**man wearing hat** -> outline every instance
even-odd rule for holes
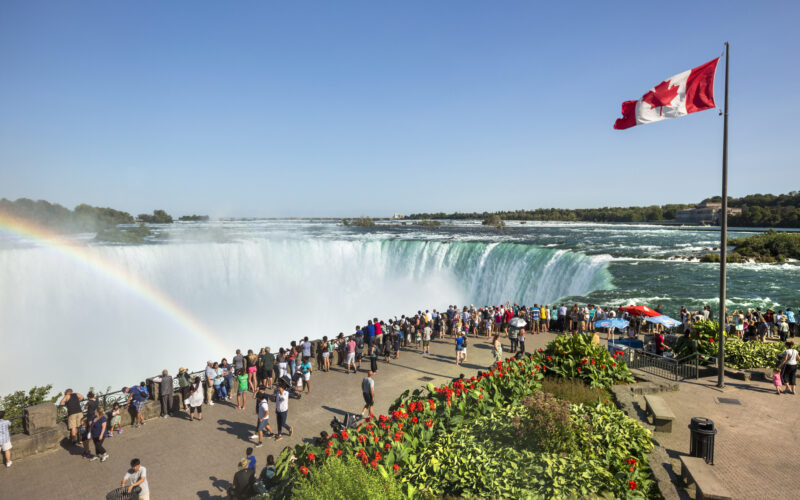
[[[214,390],[213,381],[216,376],[216,371],[213,366],[213,361],[209,360],[207,363],[207,366],[205,370],[205,375],[206,379],[205,386],[206,400],[210,407],[214,405],[212,398],[213,398]]]
[[[232,486],[228,489],[228,494],[231,499],[246,499],[251,497],[253,493],[254,474],[253,470],[249,468],[249,461],[245,458],[238,463],[238,470],[235,474],[232,482]]]
[[[183,367],[179,368],[177,377],[179,388],[181,395],[180,402],[181,400],[182,410],[187,408],[185,401],[190,395],[190,389],[192,382],[187,369]]]

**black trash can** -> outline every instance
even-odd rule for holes
[[[690,456],[695,457],[704,458],[705,462],[714,465],[714,442],[717,431],[712,420],[705,418],[697,417],[693,417],[689,426],[690,432]]]

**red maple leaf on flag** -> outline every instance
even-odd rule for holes
[[[642,101],[651,105],[651,109],[658,107],[669,106],[674,99],[678,95],[679,85],[670,86],[670,79],[662,82],[643,96]]]

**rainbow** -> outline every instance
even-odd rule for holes
[[[57,253],[90,270],[114,285],[127,291],[152,306],[192,335],[206,343],[211,350],[212,357],[223,353],[228,350],[219,340],[218,336],[172,298],[162,291],[143,281],[138,277],[110,261],[90,251],[88,247],[45,229],[26,220],[0,213],[0,232],[34,241],[41,246]]]

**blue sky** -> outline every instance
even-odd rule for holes
[[[46,199],[70,207],[83,202],[139,213],[162,207],[175,215],[206,212],[216,216],[377,216],[420,211],[461,211],[693,202],[720,191],[722,120],[714,110],[623,131],[612,130],[623,100],[636,99],[661,80],[721,55],[724,41],[731,41],[730,193],[786,192],[800,188],[797,154],[800,68],[795,24],[800,17],[800,2],[537,2],[407,1],[399,2],[3,1],[0,12],[0,197]],[[722,65],[717,77],[717,105],[722,106]]]

